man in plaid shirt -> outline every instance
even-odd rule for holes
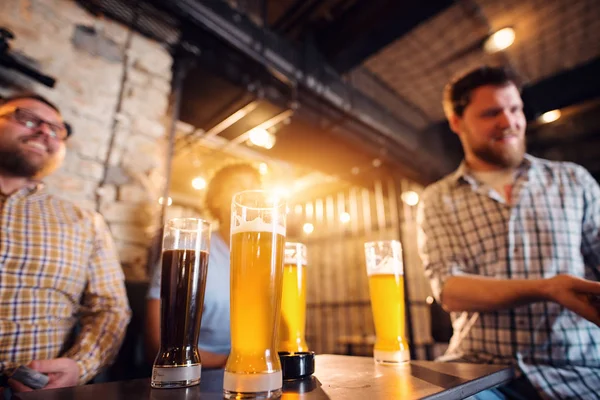
[[[46,192],[39,180],[51,173],[62,163],[66,150],[65,144],[70,132],[56,107],[41,97],[34,95],[22,95],[0,100],[0,375],[4,375],[3,381],[16,391],[25,391],[31,389],[12,379],[6,379],[14,368],[24,364],[49,376],[49,381],[45,388],[56,388],[85,383],[95,376],[101,367],[107,364],[119,349],[130,315],[121,269],[109,231],[102,218],[96,212],[82,209],[68,201],[56,198]],[[76,337],[71,336],[77,324],[79,329]]]
[[[518,378],[513,382],[477,395],[478,399],[600,399],[600,258],[600,187],[585,169],[572,163],[543,160],[526,154],[524,137],[526,125],[521,98],[513,76],[505,68],[479,67],[459,77],[447,86],[444,95],[444,107],[451,129],[459,136],[466,157],[456,172],[425,189],[418,215],[420,253],[436,299],[452,314],[454,332],[445,358],[477,363],[513,364],[518,368]]]

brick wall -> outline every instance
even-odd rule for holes
[[[73,126],[74,136],[68,140],[66,160],[61,169],[46,180],[50,191],[86,207],[93,208],[102,213],[109,224],[118,247],[124,270],[128,280],[145,280],[146,249],[157,227],[159,208],[157,201],[163,187],[166,150],[166,114],[170,89],[172,57],[164,47],[133,32],[120,24],[93,16],[70,0],[1,0],[0,5],[0,26],[10,29],[17,37],[12,42],[12,51],[23,53],[43,72],[56,78],[57,83],[54,89],[47,88],[16,72],[0,68],[0,94],[5,95],[22,88],[35,91],[47,97],[61,108],[66,120]]]

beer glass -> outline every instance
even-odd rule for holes
[[[281,396],[282,380],[281,364],[276,349],[280,314],[283,271],[283,258],[286,229],[286,203],[272,192],[254,190],[237,193],[233,196],[231,214],[231,272],[230,301],[231,351],[225,367],[224,380],[224,395],[226,399],[262,398],[267,399]]]
[[[161,281],[160,332],[160,348],[153,366],[151,386],[155,388],[167,388],[191,386],[200,383],[201,363],[198,346],[208,264],[210,241],[210,224],[204,220],[192,218],[176,218],[168,221],[164,228],[163,239]]]
[[[376,340],[374,348],[374,357],[376,362],[386,364],[395,364],[409,361],[410,357],[405,335],[404,278],[400,241],[392,240],[390,241],[379,241],[365,243],[365,253],[371,303],[376,334]]]
[[[305,341],[306,307],[306,276],[305,269],[307,264],[306,255],[306,247],[303,243],[285,242],[284,258],[283,287],[279,336],[280,340],[278,350],[282,352],[304,352],[308,351],[307,345]]]

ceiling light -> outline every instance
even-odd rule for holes
[[[313,224],[309,223],[305,223],[303,226],[303,230],[307,235],[312,233],[314,231],[314,227]]]
[[[407,191],[402,193],[401,198],[404,203],[410,206],[415,206],[419,201],[419,196],[416,192],[412,191]]]
[[[351,218],[350,214],[346,212],[344,212],[340,214],[340,222],[344,224],[350,222]]]
[[[171,197],[168,197],[167,200],[167,206],[171,206],[173,201]],[[164,202],[163,197],[161,197],[158,199],[158,203],[161,205],[163,205]]]
[[[204,178],[200,177],[197,177],[192,180],[192,187],[197,190],[202,190],[206,188],[207,184],[206,180]]]
[[[542,114],[539,119],[543,123],[549,123],[553,122],[557,120],[561,117],[561,111],[557,109],[554,110],[550,111],[549,111]]]
[[[484,45],[484,50],[488,53],[495,53],[504,50],[513,44],[515,39],[515,32],[513,28],[507,27],[497,31],[493,33],[485,40]]]
[[[259,164],[259,173],[262,175],[266,175],[268,172],[268,166],[265,162]]]
[[[267,149],[271,149],[274,145],[276,140],[275,135],[262,128],[253,128],[249,133],[249,141],[254,145]]]

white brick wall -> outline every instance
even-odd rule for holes
[[[0,94],[7,94],[21,87],[38,92],[57,104],[74,129],[74,135],[68,142],[68,154],[62,168],[46,180],[50,190],[56,194],[103,213],[114,235],[126,276],[130,280],[145,280],[146,249],[156,229],[159,209],[157,202],[163,187],[166,150],[165,126],[170,86],[172,58],[166,49],[159,44],[130,31],[118,23],[92,16],[71,0],[0,0],[0,26],[10,29],[16,36],[11,48],[33,58],[43,72],[58,79],[54,90],[40,85],[13,71],[0,70],[0,77],[12,83],[11,87],[0,86]],[[96,49],[72,44],[76,25],[92,26],[103,40],[113,41],[117,54],[122,54],[122,61],[116,61],[96,55]],[[102,187],[102,181],[110,165],[109,179]]]

